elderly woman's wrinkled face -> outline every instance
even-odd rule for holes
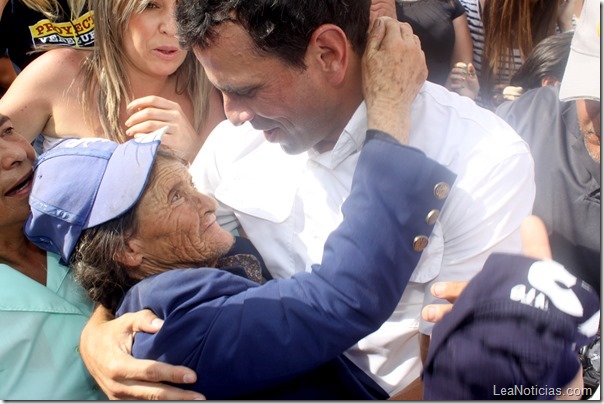
[[[211,266],[212,261],[228,252],[233,243],[233,236],[221,228],[216,221],[215,211],[217,204],[214,199],[198,192],[192,184],[192,179],[185,165],[177,161],[158,159],[155,164],[155,174],[138,205],[136,215],[138,226],[136,233],[129,238],[128,243],[131,249],[141,255],[141,271],[146,275],[176,268],[207,266]]]

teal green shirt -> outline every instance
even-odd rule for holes
[[[72,271],[59,263],[59,258],[56,254],[47,253],[47,286],[42,285],[8,266],[0,264],[0,399],[21,400],[73,400],[106,399],[83,364],[78,349],[80,334],[92,312],[93,304],[81,287],[74,281]]]

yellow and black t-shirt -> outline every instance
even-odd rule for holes
[[[9,57],[21,70],[40,54],[38,53],[29,53],[43,45],[81,47],[88,47],[94,45],[94,23],[92,11],[86,11],[76,20],[70,22],[69,5],[65,0],[58,0],[64,13],[55,21],[51,21],[45,16],[37,11],[31,9],[19,0],[10,0],[6,6],[0,24],[0,56],[7,52]]]

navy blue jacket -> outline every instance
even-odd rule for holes
[[[573,379],[579,370],[580,364],[576,351],[595,337],[600,319],[600,302],[595,290],[587,283],[573,275],[561,265],[553,261],[537,261],[529,257],[507,254],[492,254],[487,260],[482,270],[470,282],[456,301],[451,312],[435,325],[423,374],[425,400],[551,399],[565,392],[563,388]]]
[[[312,273],[297,273],[291,278],[270,281],[260,286],[248,280],[217,269],[207,268],[168,271],[148,278],[135,285],[125,296],[117,315],[150,307],[165,323],[156,335],[137,333],[133,348],[134,357],[154,359],[195,369],[198,376],[196,384],[181,387],[200,391],[209,399],[245,398],[318,399],[350,399],[387,398],[385,392],[341,354],[358,340],[379,328],[394,310],[422,253],[413,249],[414,239],[419,235],[430,235],[432,228],[425,219],[429,211],[442,208],[444,201],[435,196],[435,185],[443,181],[451,186],[456,176],[417,149],[402,146],[385,134],[369,130],[367,141],[361,153],[349,197],[343,205],[344,222],[327,238],[321,266],[315,266]]]

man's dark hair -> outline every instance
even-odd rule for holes
[[[177,0],[176,15],[180,44],[184,49],[203,48],[208,47],[217,37],[216,27],[227,21],[239,24],[249,33],[259,53],[273,55],[292,66],[305,68],[304,57],[311,35],[322,24],[333,24],[338,26],[344,31],[354,50],[360,55],[364,52],[369,24],[370,0]]]
[[[515,86],[521,86],[525,90],[541,87],[541,80],[547,76],[552,76],[561,81],[565,70],[570,51],[571,42],[574,34],[573,30],[567,32],[553,35],[544,39],[536,46],[523,64],[513,76],[510,83]]]

